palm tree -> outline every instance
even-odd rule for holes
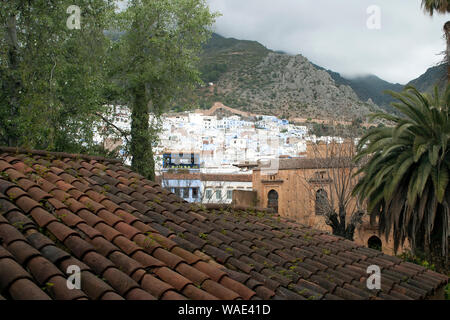
[[[403,93],[388,92],[400,101],[391,105],[400,112],[400,116],[383,113],[375,114],[371,117],[390,121],[393,125],[370,130],[360,141],[357,148],[356,162],[364,162],[357,174],[363,174],[353,191],[353,195],[357,195],[361,202],[365,201],[373,224],[378,219],[380,230],[387,237],[393,232],[395,251],[408,238],[414,252],[424,252],[430,260],[440,256],[448,260],[449,216],[450,194],[449,185],[450,149],[450,83],[441,98],[436,87],[433,95],[421,94],[414,87],[408,86]]]
[[[425,11],[427,13],[431,16],[436,12],[441,14],[450,13],[450,0],[422,0],[422,7]],[[446,55],[447,71],[447,80],[450,81],[450,21],[447,21],[443,28],[445,35],[447,43]]]

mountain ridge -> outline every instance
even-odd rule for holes
[[[201,59],[200,70],[202,74],[202,79],[209,85],[198,90],[201,108],[209,108],[215,102],[219,101],[231,107],[247,111],[271,114],[285,118],[297,117],[310,118],[328,118],[364,119],[367,114],[379,109],[376,104],[370,101],[361,101],[351,87],[343,83],[337,83],[329,73],[322,68],[315,67],[306,57],[299,55],[290,55],[273,51],[268,49],[256,41],[240,40],[232,38],[225,38],[217,34],[213,34],[212,38],[205,46]]]
[[[262,111],[279,116],[284,116],[321,117],[330,118],[335,117],[337,113],[350,119],[363,117],[372,111],[381,109],[391,113],[395,110],[389,105],[395,100],[384,91],[402,91],[405,86],[401,84],[388,82],[375,75],[370,74],[356,77],[345,77],[335,71],[324,68],[313,63],[300,54],[293,55],[280,51],[271,50],[256,41],[227,38],[215,33],[204,47],[204,51],[201,57],[200,69],[204,82],[211,85],[198,90],[199,101],[201,108],[209,108],[215,101],[220,101],[232,107],[248,111]],[[445,77],[445,69],[442,65],[429,68],[424,74],[408,83],[414,85],[421,91],[430,91],[434,84],[439,82],[439,78]],[[289,77],[291,85],[285,82]],[[332,108],[332,104],[336,104],[336,108]],[[300,96],[297,91],[301,92]]]

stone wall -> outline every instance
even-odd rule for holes
[[[255,191],[234,190],[233,190],[232,201],[232,206],[235,207],[255,207],[257,204],[257,192]]]

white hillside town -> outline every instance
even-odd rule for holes
[[[225,115],[216,111],[211,114],[210,110],[198,110],[164,114],[158,119],[153,116],[150,117],[151,127],[158,128],[158,144],[154,150],[156,163],[155,171],[161,185],[190,202],[215,203],[231,203],[233,190],[252,190],[251,174],[253,165],[266,161],[282,158],[305,157],[308,143],[320,141],[341,141],[340,137],[318,137],[309,134],[306,126],[295,125],[284,119],[280,119],[274,116],[233,114],[228,107]],[[131,125],[131,113],[126,106],[110,106],[106,116],[113,130],[129,133]],[[127,142],[125,138],[113,139],[111,134],[100,134],[104,128],[99,128],[96,132],[96,140],[111,149],[124,146]],[[127,159],[128,165],[131,159]],[[124,154],[123,148],[120,152]]]

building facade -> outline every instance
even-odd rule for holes
[[[344,180],[350,178],[353,173],[352,168],[347,166],[350,162],[333,159],[293,158],[279,160],[279,167],[276,172],[266,173],[261,166],[253,170],[252,178],[253,188],[256,193],[258,207],[267,208],[272,208],[281,216],[295,220],[305,225],[332,233],[332,229],[326,222],[326,217],[323,212],[328,206],[332,206],[335,211],[339,210],[337,201],[338,189],[343,187]],[[386,240],[384,236],[378,235],[378,226],[371,225],[368,216],[363,216],[363,222],[356,227],[353,240],[359,244],[378,249],[388,254],[394,254],[394,247],[392,235]],[[358,210],[364,211],[363,208],[358,208],[357,200],[350,195],[353,187],[350,183],[347,187],[348,195],[339,194],[348,198],[346,202],[346,222],[351,218],[352,214]],[[409,244],[405,243],[398,252],[399,253],[409,249]]]
[[[231,204],[233,199],[233,192],[237,190],[246,191],[252,191],[252,176],[248,174],[203,174],[198,172],[194,173],[165,172],[156,178],[162,187],[178,195],[188,202],[194,202],[208,204]]]

